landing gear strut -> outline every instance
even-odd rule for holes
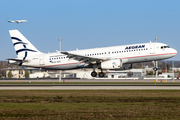
[[[91,76],[93,77],[97,77],[97,72],[94,70],[97,68],[97,64],[93,64],[93,72],[91,72]]]
[[[157,61],[153,61],[154,65],[153,70],[156,72],[158,69]]]
[[[154,66],[153,70],[155,71],[156,75],[156,83],[158,80],[158,62],[156,61],[154,61]]]

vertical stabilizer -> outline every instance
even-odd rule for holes
[[[11,21],[8,17],[8,22],[12,22]]]
[[[20,59],[25,60],[27,56],[29,56],[41,54],[41,52],[36,49],[21,33],[17,30],[9,30],[9,31],[13,44],[14,47],[18,58],[22,58]]]

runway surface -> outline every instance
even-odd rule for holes
[[[67,82],[154,82],[155,79],[62,79],[62,81]],[[0,80],[0,82],[16,82],[18,80],[20,82],[30,82],[28,81],[35,82],[59,82],[59,79],[53,80],[55,79],[41,79],[37,80],[39,79],[31,80],[32,79],[24,80],[15,79],[13,80]],[[158,81],[173,82],[180,82],[180,80],[174,79],[176,80],[169,79],[165,80],[167,79],[159,79]]]
[[[0,90],[180,90],[180,85],[169,85],[171,86],[167,85],[5,85],[1,85],[0,88]]]
[[[19,80],[18,79],[16,80],[0,80],[1,83],[6,82],[18,82],[25,82],[29,83],[31,84],[26,84],[18,85],[14,84],[10,85],[2,84],[0,86],[0,90],[180,90],[180,85],[175,85],[177,84],[171,85],[130,85],[126,84],[124,85],[112,84],[114,82],[142,82],[147,83],[145,82],[150,82],[154,83],[154,79],[138,79],[134,80],[130,79],[62,79],[65,83],[74,82],[80,83],[83,82],[90,82],[88,83],[95,82],[99,82],[101,83],[106,82],[111,82],[111,84],[101,84],[102,85],[94,84],[77,84],[79,85],[73,84],[66,84],[62,85],[60,84],[54,85],[50,84],[40,85],[42,84],[34,85],[30,83],[33,83],[40,82],[44,83],[49,82],[58,82],[60,81],[56,79],[56,80],[47,79],[43,80]],[[173,80],[175,81],[168,79],[170,80],[162,80],[165,81],[168,83],[173,83],[171,82],[179,83],[180,81],[180,80]],[[160,79],[159,81],[161,81]]]

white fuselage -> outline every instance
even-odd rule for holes
[[[10,21],[8,22],[14,23],[18,23],[27,22],[27,20],[16,20],[14,21]]]
[[[103,58],[105,60],[109,60],[118,59],[122,60],[122,63],[125,64],[141,62],[154,61],[166,59],[170,58],[176,55],[177,51],[173,48],[169,48],[166,44],[160,43],[144,43],[140,44],[136,44],[119,46],[111,47],[96,48],[92,49],[78,50],[72,51],[68,51],[68,53],[70,53],[87,57],[99,58]],[[34,56],[29,56],[25,59],[29,61],[24,63],[21,65],[35,67],[46,69],[50,69],[63,70],[80,68],[87,67],[85,63],[76,60],[70,59],[65,55],[57,52],[55,53],[42,54]]]

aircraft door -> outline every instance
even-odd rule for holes
[[[107,59],[111,57],[111,53],[110,55],[111,52],[109,51],[105,51],[104,54],[104,58]]]
[[[151,43],[149,45],[149,50],[150,54],[155,54],[155,44]]]
[[[42,55],[40,56],[39,57],[39,65],[44,65],[44,56]]]

